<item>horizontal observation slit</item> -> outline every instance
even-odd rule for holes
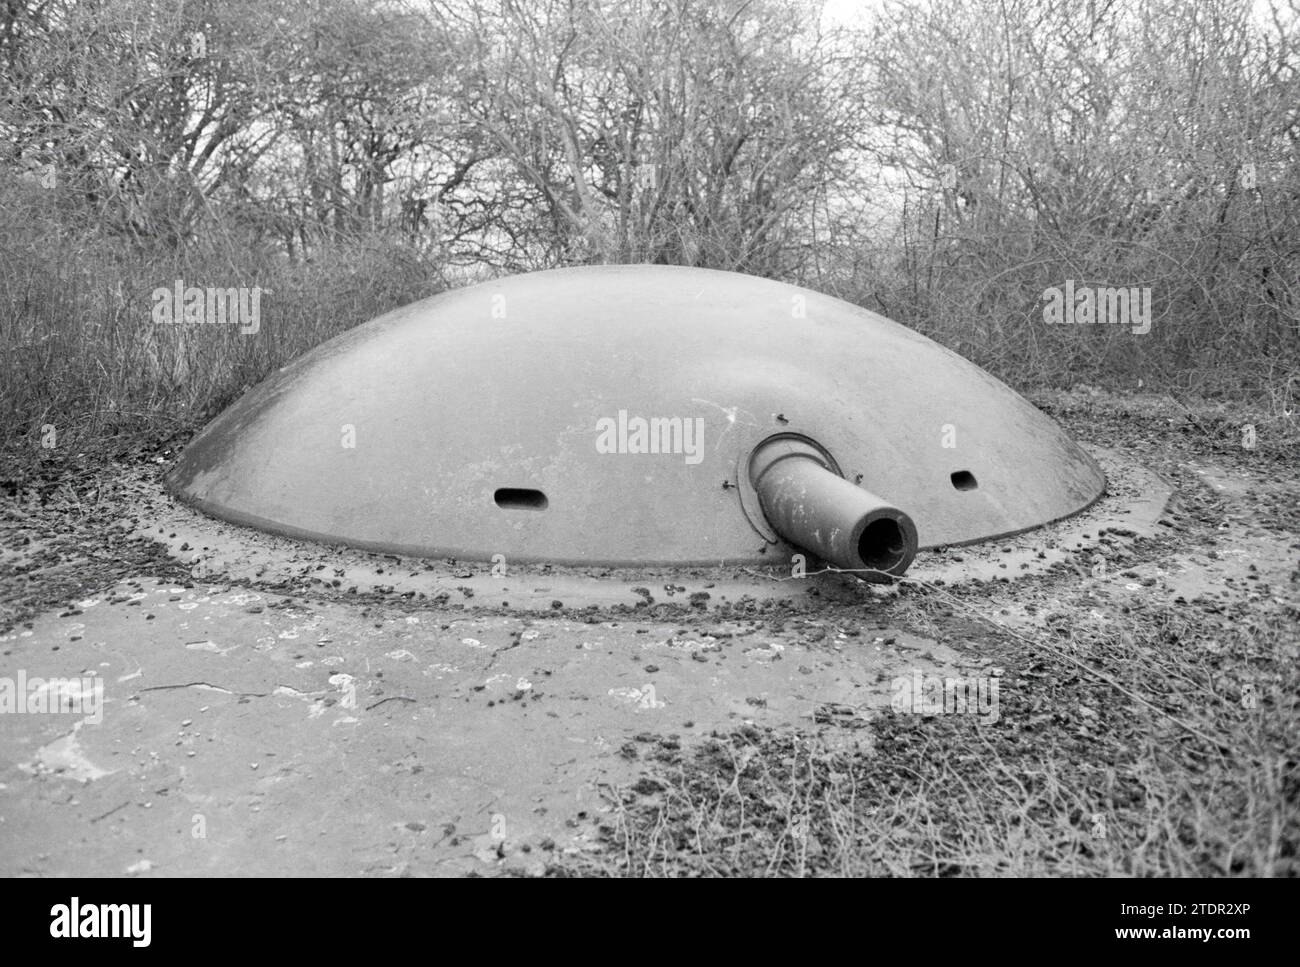
[[[494,493],[494,501],[498,507],[511,510],[529,510],[538,511],[545,510],[548,506],[548,500],[545,494],[540,490],[521,488],[499,488]]]

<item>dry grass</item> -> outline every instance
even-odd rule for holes
[[[606,848],[553,872],[584,875],[1117,876],[1296,875],[1300,820],[1295,738],[1300,724],[1300,671],[1286,644],[1296,624],[1276,616],[1220,638],[1221,649],[1208,659],[1203,635],[1171,609],[1150,608],[1128,614],[1102,634],[1073,636],[1068,644],[1161,710],[1135,702],[1045,651],[1009,674],[1000,722],[988,727],[963,716],[916,716],[888,712],[874,718],[852,748],[835,728],[812,733],[744,728],[685,753],[672,740],[644,738],[649,770],[636,786],[608,793],[614,808],[602,830]],[[1238,681],[1263,681],[1256,709],[1242,708]],[[1008,654],[1019,643],[1000,642]]]

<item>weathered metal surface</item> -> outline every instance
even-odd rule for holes
[[[399,309],[318,347],[247,393],[192,441],[169,476],[171,490],[216,517],[289,535],[414,555],[579,564],[780,563],[792,550],[764,517],[748,473],[751,454],[765,439],[784,431],[816,441],[846,479],[900,509],[914,521],[921,547],[969,542],[1027,529],[1080,511],[1101,495],[1106,481],[1098,466],[1049,419],[985,372],[909,329],[827,295],[750,276],[690,268],[636,265],[568,269],[517,276],[454,291]]]

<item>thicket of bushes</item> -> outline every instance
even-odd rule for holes
[[[799,0],[410,1],[308,0],[53,0],[5,5],[0,22],[0,443],[30,447],[51,424],[65,443],[118,432],[188,427],[306,348],[394,306],[479,277],[564,264],[650,260],[731,269],[790,280],[839,295],[926,332],[1020,387],[1086,382],[1247,396],[1276,415],[1300,397],[1300,90],[1296,2],[1266,11],[1248,0],[1130,0],[1082,5],[1062,0],[888,0],[861,24],[831,22]],[[179,279],[198,286],[259,286],[269,291],[256,335],[229,327],[159,326],[150,319],[150,293]],[[1044,324],[1041,294],[1069,278],[1086,285],[1150,287],[1155,317],[1151,331]]]
[[[441,290],[445,286],[434,265],[380,232],[320,247],[309,261],[288,259],[234,224],[177,249],[137,250],[91,232],[70,230],[29,191],[16,199],[12,187],[0,190],[0,202],[12,216],[0,221],[0,297],[6,317],[0,336],[0,396],[6,436],[39,442],[42,427],[53,426],[62,444],[104,435],[178,429],[201,421],[273,370],[327,339],[382,312]],[[259,286],[265,290],[258,332],[242,335],[236,326],[158,325],[152,319],[154,289],[172,287],[177,279],[189,285]]]

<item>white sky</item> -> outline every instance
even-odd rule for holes
[[[879,6],[878,0],[826,0],[823,10],[823,17],[829,22],[846,24],[860,20],[866,11]]]

